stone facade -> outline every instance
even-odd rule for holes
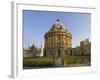
[[[28,58],[33,57],[32,51],[28,49],[24,49],[23,52],[23,58]]]
[[[89,40],[90,39],[85,39],[85,40],[80,42],[81,49],[81,53],[84,55],[90,55],[91,51],[91,44]]]
[[[43,52],[42,49],[43,48],[38,48],[33,44],[32,46],[27,49],[24,49],[23,52],[23,57],[26,58],[37,57],[41,57],[42,56],[41,53]]]
[[[67,50],[71,48],[72,48],[72,36],[71,32],[68,31],[65,27],[60,21],[61,20],[57,19],[56,23],[53,24],[51,29],[46,33],[45,33],[44,37],[45,41],[44,48],[44,56],[49,57],[55,57],[59,55],[59,53],[61,57],[65,57],[67,54]]]
[[[91,41],[90,43],[89,39],[85,39],[85,40],[80,42],[80,46],[78,46],[74,48],[73,48],[70,50],[68,50],[70,55],[74,55],[77,56],[84,55],[82,56],[86,55],[84,56],[90,56],[91,54]]]

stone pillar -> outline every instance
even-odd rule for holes
[[[64,46],[64,36],[62,36],[62,41]]]
[[[53,35],[52,38],[52,46],[54,46],[53,41]]]
[[[52,37],[53,37],[53,48],[55,45],[54,40],[55,42],[54,38],[54,34]]]
[[[55,36],[55,40],[54,43],[55,41],[55,46],[57,46],[56,35]]]
[[[63,35],[61,35],[61,42],[63,46]]]
[[[55,44],[55,34],[54,36],[54,46]]]

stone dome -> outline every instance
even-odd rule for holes
[[[68,32],[68,29],[64,27],[64,25],[58,18],[54,24],[53,24],[51,29],[49,30],[50,32],[55,31],[59,31]]]

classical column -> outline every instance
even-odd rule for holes
[[[63,35],[61,35],[61,43],[63,46]]]
[[[55,46],[57,45],[56,42],[56,34],[55,36],[55,42],[54,40]]]
[[[61,35],[59,35],[60,37],[60,45],[62,45],[62,42]]]
[[[64,36],[62,36],[62,43],[64,46]]]
[[[53,39],[53,34],[52,37],[52,48],[54,46]]]
[[[52,36],[53,38],[53,48],[55,44],[54,43],[54,35]]]

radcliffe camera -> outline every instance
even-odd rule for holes
[[[23,10],[23,69],[31,69],[48,68],[71,67],[76,67],[91,66],[91,34],[90,30],[91,16],[89,13],[85,13],[67,12],[44,11],[26,10]]]

